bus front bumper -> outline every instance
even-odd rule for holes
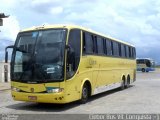
[[[65,99],[64,94],[63,92],[59,93],[30,93],[20,92],[12,91],[11,94],[12,92],[12,96],[14,100],[21,101],[35,102],[40,103],[57,103],[61,104],[66,103]]]

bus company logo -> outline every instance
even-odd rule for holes
[[[30,89],[32,93],[34,92],[34,88],[32,88]]]

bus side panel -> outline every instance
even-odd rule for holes
[[[102,89],[102,92],[106,90],[105,89],[107,90],[118,87],[120,86],[122,81],[122,77],[125,76],[127,80],[127,76],[129,75],[132,83],[135,75],[134,74],[136,66],[135,60],[121,59],[117,58],[105,57],[94,57],[92,58],[96,60],[96,61],[99,66],[98,75],[96,82],[96,89],[97,87],[99,91],[96,90],[96,92],[100,93]]]
[[[115,79],[113,67],[114,64],[111,64],[111,61],[113,60],[107,60],[107,58],[103,57],[99,58],[101,57],[96,57],[98,58],[95,58],[99,67],[99,70],[97,71],[99,71],[96,83],[96,87],[98,87],[111,84],[115,82]]]
[[[66,102],[70,102],[81,99],[81,94],[82,88],[84,81],[89,80],[91,85],[91,89],[94,85],[91,84],[96,82],[92,82],[93,80],[92,74],[93,72],[89,66],[88,65],[89,60],[88,57],[84,57],[83,60],[82,58],[78,69],[76,73],[71,79],[67,80],[66,79],[65,90],[66,98]],[[95,75],[96,77],[96,74]]]

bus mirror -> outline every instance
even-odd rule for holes
[[[12,48],[13,50],[14,46],[12,44],[11,46],[7,46],[5,49],[5,63],[8,63],[8,53],[7,49],[10,48]]]

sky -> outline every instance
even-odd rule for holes
[[[1,32],[0,33],[0,44],[1,42],[0,51],[0,60],[4,60],[4,49],[6,45],[14,44],[15,39],[17,34],[20,30],[34,26],[38,26],[46,24],[73,24],[78,25],[89,28],[93,30],[107,35],[130,43],[135,45],[137,53],[137,58],[151,58],[155,60],[160,65],[160,0],[0,0],[0,13],[5,13],[6,15],[10,15],[10,17],[4,19],[4,26],[0,28]]]

